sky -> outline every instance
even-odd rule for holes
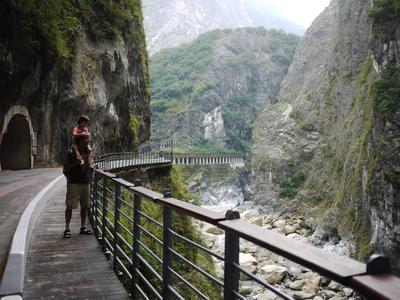
[[[329,4],[330,0],[262,0],[265,2],[274,6],[285,16],[292,21],[306,28],[310,26],[312,22]]]

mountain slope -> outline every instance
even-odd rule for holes
[[[342,238],[355,242],[354,256],[363,259],[374,251],[382,251],[393,260],[395,266],[399,271],[400,221],[400,185],[399,178],[400,160],[398,155],[400,142],[400,98],[399,15],[394,8],[394,1],[374,2],[379,5],[392,5],[389,9],[380,7],[371,8],[371,1],[356,0],[352,1],[332,1],[330,6],[324,11],[307,31],[297,50],[292,64],[284,80],[278,97],[281,101],[275,105],[266,107],[255,123],[255,141],[253,151],[254,196],[255,200],[272,210],[302,210],[311,217],[315,218],[315,225],[321,227],[327,235],[338,240]],[[268,183],[263,178],[272,178]]]
[[[176,48],[161,51],[152,57],[150,67],[152,98],[151,106],[152,112],[152,137],[161,140],[169,139],[174,133],[176,140],[187,139],[194,141],[219,140],[226,145],[242,151],[247,150],[252,140],[252,123],[255,117],[259,112],[259,108],[266,104],[275,102],[280,83],[292,59],[293,54],[299,40],[297,36],[274,30],[267,30],[263,28],[244,28],[233,30],[217,30],[202,35],[192,43]]]
[[[193,41],[196,38],[202,33],[216,29],[262,26],[268,28],[282,29],[288,32],[298,34],[302,34],[305,30],[300,26],[295,24],[281,16],[274,8],[265,4],[261,1],[241,0],[143,0],[144,22],[147,38],[147,44],[150,54],[152,54],[164,48],[169,48]]]

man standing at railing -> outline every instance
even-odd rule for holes
[[[85,151],[89,142],[89,136],[82,136],[76,139],[79,152],[81,154],[83,162],[77,159],[75,152],[73,149],[68,150],[63,167],[63,172],[67,179],[66,207],[65,216],[65,225],[64,238],[71,238],[70,223],[72,215],[72,209],[76,209],[80,202],[81,211],[80,209],[81,223],[80,234],[92,234],[92,232],[85,226],[87,213],[89,207],[90,191],[90,172],[92,168],[93,162],[89,160],[89,155],[88,151]]]

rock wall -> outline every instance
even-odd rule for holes
[[[356,244],[353,256],[363,259],[374,251],[382,252],[392,258],[395,268],[399,269],[400,226],[399,219],[399,166],[399,140],[400,136],[398,104],[388,105],[390,109],[382,108],[382,99],[377,88],[385,79],[388,67],[399,70],[399,17],[385,18],[379,22],[368,16],[373,2],[365,0],[345,1],[335,0],[314,22],[307,31],[296,52],[292,65],[283,81],[276,105],[266,107],[255,123],[255,144],[253,150],[254,199],[271,210],[288,211],[302,209],[306,215],[315,217],[314,226],[319,227],[329,235],[350,240]],[[400,82],[397,73],[393,77],[398,86]]]
[[[150,122],[147,59],[140,7],[134,17],[125,24],[120,34],[114,39],[93,40],[83,28],[71,41],[70,52],[74,55],[67,60],[62,55],[62,44],[53,46],[58,52],[53,52],[50,42],[56,42],[46,38],[46,32],[37,33],[35,28],[47,25],[42,23],[36,24],[36,19],[28,19],[32,16],[25,12],[23,8],[7,2],[2,3],[1,12],[0,53],[0,128],[7,127],[3,120],[10,108],[16,105],[24,107],[28,110],[37,144],[37,153],[34,157],[35,165],[46,165],[62,162],[66,149],[71,142],[70,131],[81,114],[87,114],[92,120],[90,125],[91,143],[96,153],[123,150],[132,150],[137,143],[148,138]],[[79,21],[71,16],[66,21]],[[40,18],[39,22],[47,22]]]

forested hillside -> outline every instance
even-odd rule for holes
[[[205,143],[209,140],[221,140],[226,147],[242,151],[247,151],[252,142],[252,123],[262,107],[267,103],[275,103],[281,80],[285,74],[293,56],[294,51],[299,41],[299,37],[276,30],[267,30],[263,28],[246,28],[233,30],[217,30],[202,35],[192,43],[175,48],[164,50],[152,57],[150,67],[152,99],[151,105],[152,115],[152,137],[159,139],[169,139],[173,133],[177,139],[187,138]]]

